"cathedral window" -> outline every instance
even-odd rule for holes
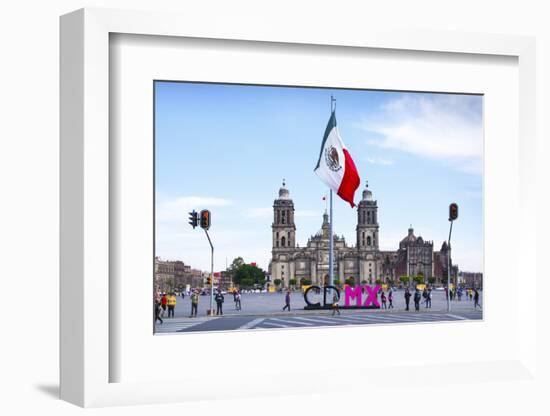
[[[285,247],[286,240],[284,236],[281,238],[281,246],[284,247]]]
[[[370,224],[371,217],[370,213],[371,215],[370,211],[368,212],[367,213],[367,224]]]
[[[285,224],[285,215],[286,211],[282,211],[281,213],[282,214],[281,223],[281,224]]]
[[[371,237],[369,236],[367,236],[367,245],[370,246],[371,244]]]
[[[288,232],[288,246],[292,245],[291,244],[291,241],[290,232]]]

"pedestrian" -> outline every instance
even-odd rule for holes
[[[415,310],[418,311],[420,310],[420,306],[421,294],[417,287],[415,290],[414,298]]]
[[[235,290],[234,295],[235,306],[236,310],[241,310],[241,295],[239,291],[237,290]]]
[[[383,290],[381,293],[381,301],[382,307],[383,309],[387,309],[387,299],[385,294]]]
[[[160,324],[163,324],[163,321],[161,317],[160,318],[161,308],[160,298],[155,298],[154,303],[155,325],[157,321],[160,321]]]
[[[161,309],[162,307],[161,317],[164,317],[167,307],[167,298],[166,293],[163,293],[161,299]]]
[[[182,289],[181,293],[182,301],[185,297],[185,291],[183,290]]]
[[[332,315],[333,317],[336,313],[337,312],[339,316],[341,314],[339,310],[339,306],[338,301],[339,303],[339,297],[336,291],[334,289],[334,292],[332,302]]]
[[[422,297],[424,300],[424,302],[427,308],[427,287],[424,287],[423,291],[422,292]]]
[[[389,304],[388,308],[391,309],[393,309],[394,308],[393,303],[393,291],[391,288],[388,294],[388,300]]]
[[[432,300],[432,291],[430,287],[427,292],[426,303],[426,308],[431,308]]]
[[[474,302],[474,308],[477,308],[479,306],[481,310],[481,305],[479,303],[479,293],[477,289],[474,289],[474,296],[473,294]]]
[[[197,291],[193,291],[193,292],[191,295],[191,313],[190,317],[197,316],[198,309],[199,295]]]
[[[287,291],[285,295],[285,306],[283,308],[283,312],[285,309],[289,309],[287,310],[290,311],[290,290],[287,290]]]
[[[224,297],[220,290],[218,290],[215,296],[216,305],[217,307],[216,311],[216,315],[223,315],[223,308]]]
[[[168,319],[169,318],[173,318],[176,304],[176,298],[175,293],[171,292],[167,297]]]
[[[468,290],[470,301],[474,300],[473,299],[473,291],[471,288],[469,289]]]
[[[461,301],[462,296],[463,292],[462,293],[462,288],[459,288],[457,292],[458,301]]]
[[[406,306],[406,311],[409,311],[409,306],[411,294],[408,287],[407,287],[405,291],[404,295]]]

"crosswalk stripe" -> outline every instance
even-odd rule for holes
[[[262,324],[257,328],[262,328],[266,325],[271,326],[282,328],[288,328],[289,326],[287,325],[274,323],[272,322],[262,322]]]
[[[318,317],[320,318],[300,317],[295,317],[294,319],[307,321],[310,322],[320,323],[327,324],[332,324],[337,323],[329,318],[324,318]]]
[[[288,320],[277,318],[270,318],[270,320],[276,320],[274,321],[290,324],[296,325],[295,324],[309,325],[313,325],[313,323],[299,322],[294,321],[296,320]]]
[[[263,322],[266,318],[257,318],[251,321],[250,321],[238,328],[239,330],[244,329],[250,329],[258,325]]]
[[[447,314],[447,316],[454,318],[458,320],[465,320],[468,319],[461,316],[452,314],[451,314]]]

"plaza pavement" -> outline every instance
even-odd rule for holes
[[[343,325],[352,325],[433,322],[471,320],[482,320],[482,309],[474,309],[474,302],[463,297],[461,301],[451,301],[451,312],[447,314],[447,306],[444,291],[432,291],[432,308],[426,308],[422,303],[420,311],[414,311],[414,304],[411,297],[411,311],[405,311],[404,290],[396,290],[394,294],[394,309],[341,310],[341,315],[332,316],[332,310],[304,310],[305,303],[301,292],[293,292],[291,296],[291,311],[281,311],[284,304],[284,293],[262,293],[242,294],[241,298],[242,309],[237,311],[231,294],[225,295],[224,316],[207,317],[206,312],[210,305],[210,296],[200,296],[198,317],[189,318],[191,306],[189,297],[179,298],[175,309],[175,318],[163,318],[165,323],[156,325],[156,333],[162,334],[180,332],[215,331],[295,328]]]

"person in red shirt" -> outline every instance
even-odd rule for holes
[[[163,293],[161,299],[161,304],[162,310],[161,317],[164,317],[167,309],[167,297],[165,293]]]

